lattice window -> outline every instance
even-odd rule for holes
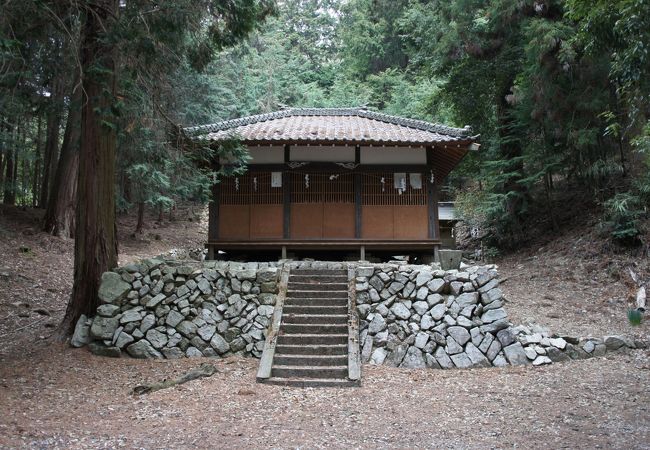
[[[271,172],[248,172],[240,176],[225,177],[221,180],[220,203],[226,205],[267,204],[283,204],[283,192],[281,187],[275,188],[271,186]]]
[[[415,189],[412,184],[417,184],[416,177],[411,180],[411,173],[407,173],[403,184],[398,183],[403,189],[395,188],[395,182],[394,173],[381,173],[368,173],[362,174],[362,204],[367,205],[426,205],[427,199],[426,185],[427,181],[423,174],[420,174],[420,189]]]
[[[353,175],[350,173],[321,173],[293,172],[290,177],[291,179],[291,201],[294,203],[354,203],[354,198]]]

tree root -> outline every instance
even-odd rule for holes
[[[132,393],[134,395],[142,395],[168,388],[200,378],[209,377],[215,373],[219,372],[212,364],[204,363],[200,367],[192,369],[185,374],[178,378],[173,380],[163,380],[163,382],[146,385],[139,385],[133,388]]]

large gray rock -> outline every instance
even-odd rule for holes
[[[118,317],[106,317],[96,316],[92,324],[90,329],[90,333],[91,337],[100,340],[112,340],[113,336],[119,325],[119,321]]]
[[[491,361],[493,361],[501,350],[502,347],[500,343],[497,339],[494,339],[490,345],[486,353],[487,358]]]
[[[99,299],[104,303],[118,304],[127,294],[131,290],[131,285],[122,280],[121,276],[114,272],[106,272],[102,274],[98,295]]]
[[[86,345],[90,342],[90,322],[86,316],[82,314],[77,322],[73,335],[71,339],[71,345],[77,348],[82,347]]]
[[[163,348],[168,342],[168,338],[167,335],[155,329],[150,329],[146,334],[146,338],[151,344],[154,348],[159,349]]]
[[[393,313],[397,317],[404,320],[408,319],[411,315],[409,308],[408,308],[401,302],[396,302],[390,309]]]
[[[397,367],[401,364],[405,357],[409,347],[407,343],[403,343],[398,345],[394,348],[392,353],[388,356],[384,362],[384,365],[392,367]]]
[[[445,351],[450,355],[459,353],[463,351],[463,349],[451,336],[447,336],[446,341]]]
[[[131,309],[125,311],[122,315],[120,319],[120,323],[122,324],[126,324],[132,322],[136,322],[141,320],[141,316],[139,311]]]
[[[142,333],[145,333],[154,326],[156,322],[156,317],[152,314],[147,314],[142,320],[139,328]]]
[[[171,348],[163,348],[161,351],[165,357],[165,358],[170,359],[179,359],[185,357],[185,353],[180,349],[177,347],[173,347]]]
[[[204,295],[208,295],[212,292],[212,288],[209,282],[209,281],[204,278],[200,280],[198,284],[198,288]]]
[[[216,331],[216,326],[207,324],[200,327],[197,331],[198,335],[205,341],[210,341],[212,337]]]
[[[421,316],[425,314],[428,311],[429,307],[428,303],[425,301],[415,301],[412,306],[416,313],[420,315]]]
[[[433,293],[441,293],[444,289],[445,285],[445,281],[443,279],[437,278],[428,282],[427,285],[428,289]]]
[[[488,324],[499,320],[507,318],[507,313],[502,307],[497,309],[489,310],[483,313],[481,319],[484,323]]]
[[[228,307],[224,314],[224,318],[229,319],[240,316],[242,312],[245,308],[247,306],[247,302],[240,298]]]
[[[90,352],[98,356],[111,357],[121,357],[121,352],[119,348],[114,346],[106,346],[98,342],[91,342],[89,345]]]
[[[134,358],[144,359],[153,358],[161,358],[164,356],[154,348],[148,341],[143,339],[132,344],[127,347],[127,353]]]
[[[368,327],[368,332],[373,335],[378,333],[386,329],[386,322],[384,318],[380,315],[379,314],[375,314],[373,318]]]
[[[458,326],[452,326],[447,328],[448,333],[454,340],[457,343],[461,346],[464,346],[470,339],[470,333],[465,328]]]
[[[491,363],[490,362],[479,349],[470,342],[465,348],[465,352],[471,361],[474,367],[490,367]]]
[[[508,346],[503,349],[505,356],[509,363],[513,365],[521,365],[528,364],[529,362],[524,349],[522,345],[518,341]]]
[[[120,332],[116,339],[115,346],[121,349],[132,343],[135,339],[129,334],[123,331],[121,332]]]
[[[444,369],[449,369],[454,367],[454,365],[452,361],[449,357],[448,355],[442,347],[438,347],[434,355],[436,359],[440,366]]]
[[[180,322],[184,320],[184,316],[180,313],[179,312],[174,310],[170,310],[165,321],[166,324],[170,326],[175,328]]]
[[[508,346],[516,341],[516,338],[514,334],[511,329],[507,328],[509,329],[505,329],[498,331],[497,336],[497,338],[503,347]]]
[[[436,305],[431,309],[430,314],[433,319],[437,321],[441,319],[446,315],[447,309],[446,305],[441,303]]]
[[[166,298],[166,295],[161,293],[157,295],[151,299],[146,303],[146,307],[149,308],[154,308],[161,302]]]
[[[460,295],[456,298],[456,302],[459,306],[462,309],[468,306],[474,305],[478,303],[478,292],[472,292],[470,293],[465,293]]]
[[[503,298],[503,294],[500,288],[495,288],[481,294],[481,303],[485,305],[487,305],[495,301],[497,301]]]
[[[423,349],[426,345],[429,339],[429,335],[428,334],[423,332],[419,332],[416,336],[414,346],[420,349]]]
[[[433,279],[433,274],[429,271],[422,271],[418,273],[418,274],[415,281],[416,287],[419,288],[423,286]]]
[[[435,326],[435,321],[429,314],[425,314],[422,318],[420,324],[420,328],[423,330],[428,330]]]
[[[387,355],[385,348],[381,348],[381,347],[374,350],[371,356],[370,361],[371,364],[379,365],[383,364],[384,361]]]
[[[469,368],[473,366],[473,364],[471,360],[466,353],[459,353],[457,354],[451,355],[451,359],[456,367],[462,369]]]
[[[413,346],[410,346],[402,362],[399,367],[406,368],[426,368],[426,363],[424,359],[423,354],[421,350]]]
[[[260,283],[273,282],[277,280],[278,272],[278,268],[274,267],[267,268],[261,269],[257,272],[257,282]]]
[[[102,304],[104,305],[100,305],[97,309],[97,314],[103,317],[113,317],[119,313],[120,309],[121,308],[117,305],[109,304]]]
[[[181,334],[190,339],[196,335],[197,331],[197,325],[187,320],[184,320],[178,324],[176,328]]]
[[[230,350],[230,346],[226,340],[220,335],[218,334],[214,334],[210,342],[210,344],[219,354],[223,354]]]

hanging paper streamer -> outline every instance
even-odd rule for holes
[[[254,187],[254,191],[257,192],[258,189],[257,188],[258,186],[257,177],[254,177],[253,180]]]
[[[381,177],[380,181],[381,185],[381,189],[382,193],[385,192],[385,178],[383,177]]]
[[[335,180],[339,178],[339,174],[332,174],[331,176],[330,174],[329,180],[331,181]]]
[[[435,180],[433,171],[431,169],[430,174],[430,183],[433,184],[434,184]]]
[[[239,191],[239,179],[237,176],[235,179],[235,190],[238,191]]]
[[[305,188],[308,189],[309,189],[309,176],[307,173],[305,176]]]
[[[406,178],[404,175],[404,177],[400,179],[400,187],[398,191],[401,196],[406,189]]]

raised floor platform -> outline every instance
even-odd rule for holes
[[[275,239],[273,240],[235,241],[207,241],[206,248],[214,250],[242,250],[247,249],[270,250],[286,248],[288,250],[335,250],[358,249],[362,247],[369,250],[417,250],[421,251],[432,250],[441,247],[441,240],[378,240],[356,239],[343,240],[339,239],[335,240],[319,240],[315,239],[293,240],[281,240]]]

